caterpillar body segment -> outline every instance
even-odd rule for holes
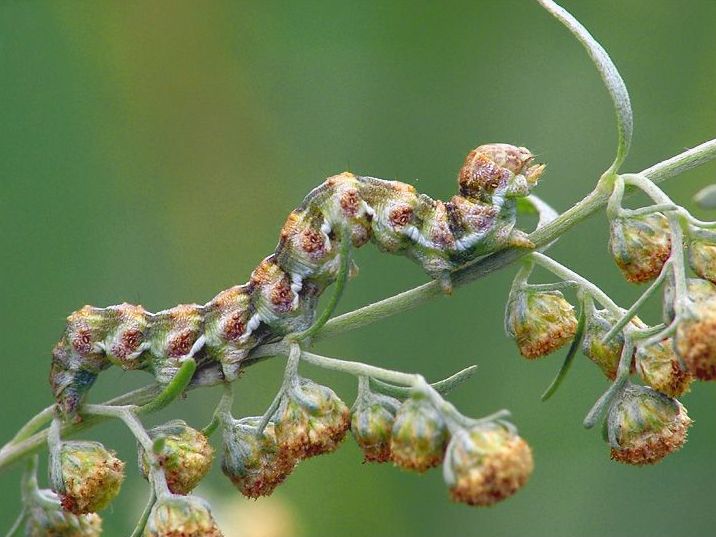
[[[226,289],[204,305],[186,304],[152,314],[141,306],[122,304],[105,308],[86,306],[68,316],[65,334],[53,350],[50,382],[59,408],[65,415],[73,416],[100,372],[114,364],[126,370],[146,370],[162,384],[170,382],[184,361],[194,357],[198,366],[194,379],[204,382],[235,379],[252,349],[265,342],[308,329],[314,320],[318,298],[336,279],[341,268],[340,244],[345,239],[356,249],[371,241],[382,251],[406,256],[419,263],[432,278],[439,279],[446,290],[450,289],[450,273],[466,263],[510,245],[531,247],[525,234],[516,229],[516,198],[528,194],[543,172],[544,165],[533,163],[534,156],[526,149],[504,144],[489,144],[470,151],[458,176],[460,194],[444,202],[419,193],[409,184],[344,173],[329,178],[305,197],[301,205],[290,213],[282,227],[277,248],[254,269],[247,283]]]

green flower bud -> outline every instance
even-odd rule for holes
[[[716,283],[716,234],[713,240],[706,240],[696,239],[691,242],[689,246],[689,264],[696,274],[701,278]]]
[[[508,302],[505,320],[505,325],[507,333],[516,340],[521,354],[527,358],[532,359],[544,356],[556,350],[571,340],[576,331],[577,321],[573,306],[566,301],[561,292],[539,292],[528,289],[517,292]]]
[[[257,426],[261,418],[253,417],[235,420],[231,426],[224,429],[223,438],[223,453],[222,468],[224,473],[244,496],[251,498],[270,495],[277,486],[281,484],[294,468],[297,462],[294,458],[279,446],[276,437],[274,423],[269,423],[261,434],[257,435]]]
[[[636,371],[644,382],[656,390],[671,397],[678,397],[687,392],[693,379],[692,375],[682,367],[675,353],[671,338],[652,345],[638,347],[635,358]]]
[[[391,457],[391,436],[396,413],[401,404],[399,400],[380,394],[370,393],[365,397],[361,397],[356,403],[353,410],[351,425],[352,434],[363,452],[365,462],[376,462],[380,463],[389,461]]]
[[[216,524],[207,502],[195,496],[171,496],[159,499],[152,509],[144,533],[144,537],[223,537],[222,533]]]
[[[521,437],[502,428],[478,426],[471,429],[462,429],[453,436],[447,448],[444,466],[444,478],[450,489],[450,494],[453,500],[475,506],[490,506],[512,495],[525,485],[533,470],[534,465],[530,447]]]
[[[615,218],[611,221],[610,240],[610,250],[612,255],[627,281],[634,283],[646,282],[654,279],[660,274],[665,262],[669,257],[671,252],[671,241],[669,224],[667,218],[662,214],[656,213],[644,216],[623,218]]]
[[[582,352],[601,369],[605,376],[611,380],[615,379],[624,344],[624,337],[621,331],[604,344],[602,340],[619,318],[605,309],[600,310],[594,309],[588,317],[582,344]],[[640,328],[645,327],[644,323],[635,317],[630,324]]]
[[[443,459],[446,444],[448,440],[448,432],[445,421],[440,413],[429,401],[426,397],[416,394],[402,404],[396,415],[392,431],[391,446],[391,459],[397,465],[405,469],[421,472],[438,465]]]
[[[716,380],[716,296],[701,301],[692,303],[692,318],[685,319],[678,324],[674,344],[677,352],[684,362],[691,373],[701,380]]]
[[[656,463],[669,454],[681,448],[686,441],[687,430],[693,421],[688,417],[685,407],[678,401],[648,387],[633,385],[628,385],[622,394],[611,406],[607,418],[607,428],[608,440],[611,446],[611,458],[622,463],[640,465]]]
[[[62,443],[60,454],[61,475],[62,483],[57,484],[56,491],[60,496],[62,505],[65,509],[75,514],[82,514],[96,512],[106,508],[119,493],[124,477],[124,463],[115,457],[114,452],[108,451],[100,442],[76,441]]]
[[[348,408],[331,389],[304,378],[300,378],[289,389],[274,417],[276,423],[275,432],[278,443],[292,458],[302,459],[334,451],[343,439],[350,426],[350,412]]]
[[[161,449],[156,455],[165,474],[168,487],[172,493],[185,495],[195,488],[208,472],[211,466],[213,458],[213,449],[204,434],[190,427],[182,420],[173,420],[148,431],[149,436],[154,440],[163,439]],[[149,463],[143,448],[138,446],[139,466],[144,477],[149,475]]]
[[[43,502],[32,502],[27,509],[27,518],[25,528],[25,537],[98,537],[102,530],[102,521],[98,514],[93,513],[78,515],[65,511],[61,506],[58,496],[52,490],[38,490],[38,494],[42,497]]]

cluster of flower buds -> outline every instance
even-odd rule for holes
[[[606,421],[608,441],[611,446],[611,455],[614,460],[629,464],[640,465],[656,463],[669,454],[681,448],[686,440],[688,427],[693,423],[688,416],[685,407],[679,402],[651,388],[628,384],[610,408]]]
[[[334,451],[343,439],[350,427],[350,411],[343,401],[330,388],[318,384],[309,379],[298,377],[289,386],[274,417],[276,438],[280,447],[292,458],[299,460]]]
[[[95,513],[76,515],[65,510],[61,507],[59,498],[52,490],[37,490],[36,493],[42,501],[34,501],[30,499],[26,506],[25,537],[46,537],[50,536],[63,537],[100,537],[102,530],[102,519]]]
[[[222,533],[218,527],[213,517],[208,503],[196,496],[170,496],[159,499],[152,509],[144,531],[144,537],[222,537]]]
[[[611,220],[610,237],[610,248],[613,258],[627,280],[634,283],[647,282],[658,277],[671,253],[671,240],[669,223],[666,217],[660,212],[643,216],[616,217]]]
[[[509,428],[501,424],[489,422],[466,429],[458,427],[453,432],[448,425],[448,420],[425,393],[415,391],[402,404],[396,399],[364,390],[359,396],[353,409],[352,432],[367,461],[384,462],[391,460],[397,467],[422,473],[443,463],[444,477],[453,500],[475,506],[489,506],[512,495],[525,484],[533,468],[531,450],[525,441]]]
[[[213,450],[205,435],[189,426],[182,420],[174,420],[147,431],[150,437],[158,448],[155,454],[158,462],[164,472],[169,490],[175,494],[185,495],[195,488],[208,472],[213,460]],[[148,476],[150,469],[150,461],[140,444],[138,448],[138,456],[139,466],[144,476]]]
[[[401,404],[397,399],[388,396],[367,391],[368,392],[359,396],[352,410],[351,429],[353,436],[363,453],[365,461],[382,463],[391,460],[391,437],[396,414]]]
[[[561,347],[571,340],[576,332],[577,322],[573,307],[563,296],[560,291],[539,291],[525,287],[511,294],[507,305],[505,317],[505,328],[508,334],[516,340],[521,354],[525,357],[531,359],[542,357],[547,355]]]
[[[260,434],[258,428],[261,418],[251,417],[233,421],[223,429],[223,451],[222,468],[224,473],[244,496],[251,498],[270,495],[278,485],[282,483],[295,467],[297,460],[277,443],[274,423],[269,422]]]
[[[482,506],[490,506],[512,495],[525,485],[533,470],[533,460],[530,447],[520,436],[506,428],[496,424],[474,426],[469,429],[461,429],[454,433],[447,448],[444,467],[444,478],[450,489],[451,496],[454,500],[471,505]]]
[[[119,493],[124,477],[124,463],[118,459],[99,442],[77,441],[70,441],[61,443],[58,462],[53,460],[53,464],[59,464],[59,473],[51,472],[53,476],[53,488],[60,498],[63,508],[75,514],[93,513],[106,508]]]

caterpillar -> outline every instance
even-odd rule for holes
[[[184,361],[193,357],[197,363],[196,375],[219,380],[234,380],[251,350],[263,343],[309,327],[314,320],[318,297],[336,278],[341,264],[340,241],[347,240],[355,249],[373,241],[381,251],[406,256],[419,264],[431,278],[439,280],[446,291],[450,290],[450,271],[506,246],[533,247],[525,233],[515,229],[517,198],[527,196],[545,170],[528,149],[506,144],[490,144],[477,147],[468,154],[458,176],[459,195],[446,202],[434,200],[405,183],[343,173],[328,178],[305,197],[301,205],[290,213],[281,230],[277,248],[256,267],[247,283],[226,289],[205,304],[183,304],[152,314],[141,306],[124,303],[103,308],[87,305],[69,315],[63,336],[52,351],[50,382],[59,411],[66,416],[74,416],[100,373],[114,364],[125,370],[144,370],[154,375],[159,384],[169,383]]]

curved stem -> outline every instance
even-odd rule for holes
[[[21,528],[23,523],[24,523],[27,516],[27,512],[26,508],[22,508],[20,515],[17,518],[8,532],[7,531],[6,537],[13,537]]]
[[[549,257],[539,252],[532,252],[531,256],[536,263],[564,280],[576,282],[583,290],[589,294],[603,306],[618,315],[622,314],[623,310],[605,293],[597,286],[585,278]]]
[[[458,386],[466,381],[476,373],[477,369],[477,365],[472,365],[460,371],[445,379],[429,385],[442,395],[446,395]],[[379,391],[388,395],[401,398],[409,396],[411,388],[398,386],[390,384],[369,376],[370,385]]]
[[[155,412],[165,407],[182,394],[189,384],[196,370],[197,366],[196,362],[192,357],[183,362],[173,379],[166,386],[160,394],[150,402],[144,405],[137,410],[138,413],[143,414]]]

